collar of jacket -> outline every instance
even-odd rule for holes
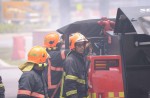
[[[56,47],[52,47],[50,48],[46,48],[46,51],[57,51],[59,49]]]
[[[36,70],[34,66],[33,68],[33,72],[34,70],[37,74],[42,75],[43,71],[44,70]],[[36,66],[36,65],[35,64],[35,66]]]
[[[77,57],[81,59],[84,59],[84,55],[77,52],[73,50],[70,52]]]

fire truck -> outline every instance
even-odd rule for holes
[[[97,21],[102,21],[99,19],[87,20],[75,22],[59,29],[57,31],[65,35],[66,37],[65,42],[66,48],[69,48],[69,35],[74,32],[78,32],[78,31],[85,35],[91,43],[93,47],[93,50],[94,54],[87,57],[89,62],[89,83],[90,87],[89,90],[90,94],[89,98],[150,98],[150,6],[145,7],[145,6],[141,7],[134,7],[122,8],[118,8],[117,15],[115,19],[111,19],[115,21],[115,26],[113,31],[106,31],[104,36],[103,34],[102,36],[104,30],[103,26],[98,25]]]

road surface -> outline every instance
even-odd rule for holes
[[[18,87],[18,81],[22,73],[17,67],[2,67],[0,64],[0,74],[2,77],[3,82],[5,87],[5,98],[16,98]]]

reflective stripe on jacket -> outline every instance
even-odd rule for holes
[[[81,54],[79,54],[74,51],[72,51],[67,57],[64,63],[64,70],[65,74],[63,88],[63,98],[65,95],[65,98],[80,98],[87,97],[88,86],[87,85],[87,69],[85,63],[86,65],[84,58]]]
[[[58,89],[54,97],[55,98],[59,98],[60,90],[59,84],[61,80],[62,77],[63,67],[62,68],[64,60],[66,56],[69,51],[61,50],[63,51],[56,50],[48,51],[47,49],[47,51],[51,57],[52,58],[48,59],[48,65],[46,69],[44,71],[44,76],[46,76],[48,77],[45,77],[48,85],[48,94],[50,98],[51,98],[53,94],[56,89],[57,87]]]
[[[44,95],[36,92],[32,92],[28,90],[18,90],[18,94],[21,95],[26,95],[37,98],[45,98]]]
[[[40,72],[40,73],[34,70],[32,70],[28,72],[24,72],[21,77],[19,81],[19,88],[17,96],[17,98],[46,98],[45,93],[46,87],[44,85],[44,81],[42,76],[42,72]]]

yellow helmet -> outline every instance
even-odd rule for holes
[[[19,70],[20,69],[23,71],[28,71],[32,70],[33,66],[36,64],[41,64],[45,63],[47,58],[49,57],[46,51],[46,49],[40,46],[34,46],[33,49],[32,47],[28,53],[28,58],[27,62],[19,66]]]
[[[40,46],[36,46],[32,48],[28,53],[28,62],[32,62],[37,64],[46,62],[46,60],[48,56],[48,55],[45,48],[44,48]]]

